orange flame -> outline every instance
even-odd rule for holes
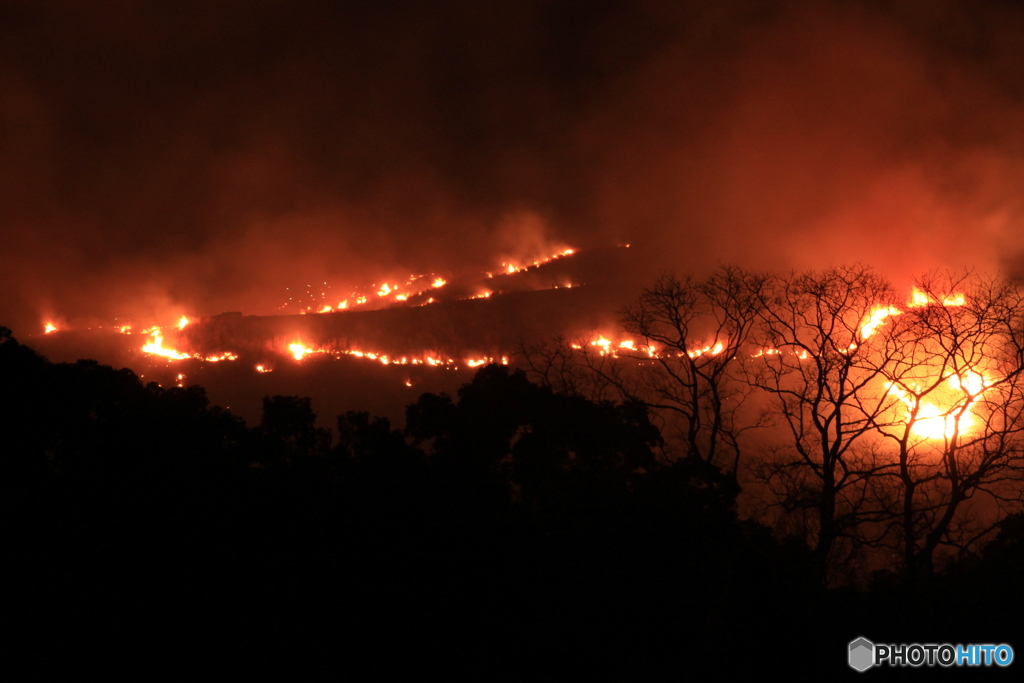
[[[901,310],[893,306],[881,306],[873,309],[861,325],[859,331],[859,335],[862,340],[868,339],[876,332],[879,327],[885,323],[888,317],[902,314]]]
[[[917,386],[913,393],[894,381],[887,385],[887,392],[893,394],[906,408],[905,422],[912,419],[911,434],[923,439],[936,440],[954,438],[957,434],[964,435],[970,434],[977,428],[979,421],[973,407],[992,383],[979,373],[968,371],[964,377],[954,374],[944,380],[948,387],[940,393],[932,392],[926,399],[916,394]]]
[[[142,351],[149,354],[156,355],[176,360],[186,359],[192,357],[188,354],[181,353],[172,349],[165,348],[163,345],[163,336],[158,328],[146,331],[150,336],[150,341],[142,347]]]
[[[717,356],[717,355],[721,354],[725,347],[723,342],[719,341],[712,345],[709,345],[699,349],[688,350],[686,353],[691,358],[696,358],[705,355]]]
[[[912,308],[916,308],[941,304],[942,306],[955,307],[963,306],[966,302],[966,298],[964,293],[952,293],[942,298],[941,302],[929,294],[913,286],[911,293],[910,299],[907,305]]]
[[[307,355],[314,351],[299,342],[288,344],[288,348],[295,360],[300,361]]]
[[[502,262],[501,265],[505,270],[505,274],[512,274],[526,270],[532,267],[539,266],[548,262],[574,254],[577,250],[568,248],[562,251],[545,258],[537,259],[526,265],[519,265],[509,262]],[[486,276],[490,278],[494,276],[493,273],[487,272]]]
[[[143,333],[149,335],[150,339],[142,348],[142,352],[167,358],[173,360],[182,360],[192,358],[214,362],[237,359],[237,354],[226,352],[216,355],[203,357],[197,354],[189,354],[165,347],[163,335],[159,327],[147,328]],[[120,331],[125,331],[128,326],[123,326]]]

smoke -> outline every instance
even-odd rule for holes
[[[496,268],[503,259],[528,259],[548,247],[632,243],[656,269],[698,270],[724,262],[774,269],[813,267],[860,259],[896,278],[942,266],[1016,271],[1021,251],[1023,121],[1024,10],[1009,1],[695,2],[505,2],[376,3],[371,7],[220,0],[216,2],[5,3],[0,11],[0,212],[2,219],[0,323],[34,334],[44,315],[105,321],[116,315],[159,316],[239,310],[272,314],[291,287],[326,281],[340,285],[381,281],[395,273]]]
[[[841,261],[870,262],[896,277],[935,267],[1000,268],[1002,256],[1020,251],[1021,110],[1018,73],[1023,54],[1012,34],[1023,25],[1020,9],[999,3],[893,3],[778,3],[774,12],[727,24],[704,42],[682,41],[663,52],[624,86],[617,107],[602,112],[589,136],[605,140],[624,130],[600,171],[604,200],[598,213],[612,222],[633,227],[635,242],[650,235],[668,259],[696,267],[710,259],[767,268],[819,267]]]
[[[535,211],[520,210],[510,212],[501,218],[495,227],[493,239],[497,254],[502,262],[520,266],[545,260],[556,254],[561,254],[572,247],[564,243],[553,241],[551,236],[556,233],[547,219]]]

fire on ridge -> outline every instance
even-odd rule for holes
[[[332,315],[243,316],[235,314],[207,317],[180,315],[174,324],[144,328],[139,353],[163,363],[240,361],[250,363],[256,373],[271,373],[279,363],[302,363],[312,358],[337,359],[348,357],[386,366],[416,366],[451,370],[470,369],[490,363],[510,364],[509,346],[493,336],[488,342],[488,317],[502,319],[517,308],[531,308],[525,300],[495,312],[491,303],[502,304],[516,296],[497,287],[478,294],[467,293],[436,301],[432,295],[419,304],[396,298],[406,290],[384,282],[374,293],[381,299],[393,299],[392,305],[377,309],[335,311]],[[975,405],[996,381],[979,368],[966,368],[939,378],[941,388],[924,395],[911,375],[878,388],[881,395],[893,398],[894,411],[914,416],[910,432],[919,438],[940,439],[969,432],[976,422]],[[637,339],[598,325],[590,327],[555,313],[550,318],[574,326],[561,329],[594,330],[569,344],[570,353],[591,354],[611,362],[634,362],[640,365],[663,362],[715,363],[725,352],[741,353],[724,339],[689,340],[685,348],[667,348],[650,339]],[[887,304],[873,307],[851,332],[853,341],[836,353],[851,354],[870,340],[894,318],[916,308],[965,306],[967,299],[963,292],[936,297],[914,288],[903,307]],[[792,357],[797,363],[811,360],[812,354],[807,348],[765,348],[743,349],[742,355],[762,363]],[[429,334],[421,335],[422,325],[439,319],[454,329],[469,330],[459,344],[440,343]],[[433,293],[461,286],[458,282],[435,275],[422,283]],[[365,333],[375,327],[391,331],[376,343]],[[134,336],[132,324],[120,324],[112,329],[121,335]],[[511,276],[490,274],[490,281],[519,276],[536,266],[526,266]],[[534,297],[563,287],[556,285],[527,291]],[[577,300],[562,300],[564,313],[575,312]],[[59,331],[56,324],[47,320],[43,331],[49,336]],[[555,255],[544,262],[568,258],[576,251]],[[255,345],[231,342],[257,339]],[[563,289],[580,290],[567,281]],[[60,333],[69,330],[62,323]]]

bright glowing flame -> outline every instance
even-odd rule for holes
[[[912,392],[894,381],[887,385],[887,392],[893,395],[905,406],[906,414],[902,421],[908,422],[913,418],[913,423],[910,427],[911,434],[923,439],[936,440],[951,439],[958,435],[968,435],[980,424],[973,407],[992,383],[979,373],[968,371],[964,377],[954,374],[946,379],[940,391],[931,391],[926,398],[919,395],[920,389],[916,386]]]
[[[893,306],[881,306],[873,309],[862,324],[859,330],[859,335],[862,340],[870,338],[877,330],[882,325],[886,322],[887,318],[891,316],[900,315],[903,311]]]
[[[929,294],[913,286],[911,293],[910,299],[907,305],[912,308],[916,308],[934,305],[939,305],[940,301]],[[954,293],[944,296],[941,300],[941,305],[949,307],[957,307],[965,305],[966,298],[964,293]]]
[[[149,354],[156,355],[176,360],[186,359],[192,357],[188,354],[181,353],[172,349],[165,348],[163,345],[163,336],[159,329],[153,329],[148,332],[151,340],[142,347],[142,351]]]
[[[431,287],[436,288],[444,287],[447,283],[447,281],[439,277],[436,277],[431,284]]]
[[[526,270],[532,267],[541,265],[563,257],[569,256],[575,253],[575,249],[569,248],[545,258],[537,259],[526,265],[519,265],[509,262],[501,262],[506,274],[512,274]],[[493,273],[486,273],[487,277],[493,277]]]
[[[612,342],[606,338],[601,334],[598,339],[590,342],[591,345],[596,346],[600,349],[600,355],[607,355],[611,348]]]
[[[706,355],[716,356],[722,353],[724,349],[724,343],[719,341],[712,345],[709,345],[699,349],[688,350],[686,353],[691,359],[700,357]]]
[[[305,356],[313,352],[313,350],[298,342],[289,344],[288,348],[290,352],[297,361],[301,361]]]
[[[50,334],[58,330],[55,324],[51,322],[47,322],[44,326],[44,334]]]
[[[923,307],[929,305],[932,301],[931,297],[914,286],[911,292],[910,300],[908,302],[908,307]]]
[[[179,330],[183,329],[190,323],[190,319],[186,316],[182,315],[177,324]]]
[[[143,330],[143,333],[149,335],[149,341],[140,349],[145,353],[159,356],[174,360],[182,360],[192,358],[214,362],[229,360],[233,361],[238,358],[236,354],[229,352],[225,352],[218,355],[208,356],[201,356],[197,354],[188,354],[165,347],[163,334],[160,327],[153,327]],[[121,326],[120,332],[130,332],[130,326]],[[178,329],[184,326],[179,320]]]

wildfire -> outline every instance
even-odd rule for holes
[[[712,345],[709,345],[698,349],[688,350],[686,353],[691,359],[706,355],[716,356],[722,353],[725,347],[723,342],[719,341]]]
[[[889,317],[902,314],[901,310],[893,306],[880,306],[872,310],[861,325],[859,331],[859,336],[863,341],[873,336],[879,327],[884,324]]]
[[[173,360],[182,360],[192,358],[214,362],[237,359],[237,355],[230,352],[225,352],[218,355],[208,356],[204,357],[197,354],[187,354],[164,346],[164,337],[160,327],[153,327],[143,331],[143,333],[149,335],[149,341],[141,347],[142,352],[152,355],[160,356]]]
[[[297,361],[300,361],[307,355],[314,352],[313,350],[298,342],[288,344],[289,351]]]
[[[925,397],[920,387],[916,385],[909,389],[896,382],[889,382],[886,393],[892,394],[905,407],[905,414],[900,422],[910,423],[911,434],[920,438],[932,440],[951,439],[959,435],[970,434],[978,425],[978,419],[974,408],[983,393],[991,386],[992,382],[977,372],[967,371],[963,377],[954,373],[945,379],[938,391],[932,391]]]
[[[612,346],[612,342],[606,338],[602,334],[597,340],[589,342],[591,345],[599,348],[601,355],[606,355],[609,353]]]
[[[51,322],[47,322],[44,326],[44,334],[50,334],[57,331],[57,328],[55,324]]]
[[[610,339],[603,334],[599,334],[597,339],[586,342],[589,346],[593,346],[597,348],[598,352],[601,356],[609,356],[614,358],[618,358],[620,352],[626,353],[628,357],[635,357],[631,353],[643,353],[652,358],[657,357],[654,347],[649,345],[642,345],[631,339],[626,339],[615,342]],[[583,343],[572,342],[569,346],[575,350],[583,350]]]
[[[177,324],[179,330],[183,329],[190,323],[190,319],[186,316],[182,315],[179,320]]]
[[[433,273],[428,274],[411,274],[406,278],[390,279],[379,286],[375,284],[369,287],[356,288],[343,299],[336,299],[328,292],[330,288],[325,281],[322,286],[306,285],[306,293],[301,304],[294,296],[289,296],[287,302],[277,309],[280,310],[297,304],[298,314],[317,313],[321,314],[353,309],[367,304],[391,302],[397,304],[404,303],[417,296],[424,296],[433,289],[445,287],[448,283],[446,277]],[[549,256],[526,263],[503,262],[502,267],[507,274],[517,273],[576,253],[576,249],[568,248]],[[470,299],[487,298],[496,292],[486,291],[461,298]],[[437,302],[432,296],[424,301],[416,301],[416,305],[427,305]],[[571,283],[554,287],[571,288],[578,285]],[[289,294],[298,294],[289,288],[285,288]],[[494,277],[494,273],[486,272],[487,277]],[[338,301],[337,306],[328,302]]]
[[[397,303],[406,302],[412,297],[446,285],[447,281],[443,276],[432,274],[411,274],[405,279],[389,279],[378,286],[377,284],[365,287],[358,287],[348,291],[347,296],[336,298],[329,292],[330,288],[327,282],[322,283],[324,287],[307,285],[303,303],[299,305],[298,312],[302,314],[311,313],[328,313],[356,308],[367,304],[392,302]],[[287,302],[277,309],[280,310],[299,303],[295,297],[289,297]],[[288,293],[293,293],[290,288],[285,288]],[[336,301],[336,305],[331,304]]]
[[[310,354],[322,354],[335,358],[349,356],[376,362],[385,365],[424,365],[458,370],[461,366],[459,361],[450,357],[426,353],[419,357],[399,356],[394,356],[384,353],[359,349],[330,350],[323,348],[313,348],[301,342],[292,342],[287,348],[290,355],[297,361],[301,361]],[[510,364],[507,355],[496,359],[492,356],[464,358],[461,363],[470,368],[474,368],[493,363]],[[257,372],[269,372],[269,369],[259,369],[264,366],[257,366]]]
[[[189,354],[181,353],[172,349],[165,348],[163,345],[164,338],[159,328],[154,328],[144,332],[150,334],[150,340],[142,347],[142,351],[149,354],[156,355],[176,360],[191,358]]]
[[[911,308],[916,308],[934,305],[939,305],[951,307],[957,307],[965,305],[966,298],[964,293],[953,293],[942,298],[941,301],[916,287],[913,287],[911,293],[907,306]]]
[[[924,389],[906,379],[887,382],[883,394],[894,397],[900,414],[895,422],[909,425],[910,433],[920,439],[948,439],[969,434],[982,423],[976,412],[981,396],[993,386],[994,381],[975,369],[949,375],[930,385],[920,376],[915,377],[926,385]],[[651,358],[682,357],[684,353],[671,353],[666,356],[659,356],[652,347],[640,347],[632,340],[627,339],[614,343],[610,334],[600,334],[586,342],[572,343],[571,349],[582,350],[588,346],[596,348],[600,355],[618,358],[621,352],[645,350]],[[880,305],[871,309],[857,329],[857,340],[841,351],[845,354],[873,336],[894,316],[901,315],[905,312],[896,306]],[[908,307],[941,305],[947,307],[964,305],[967,297],[960,292],[939,299],[926,295],[918,289],[913,289]],[[751,358],[776,358],[787,352],[804,361],[811,356],[806,348],[797,348],[791,351],[772,347],[764,347],[750,353]],[[722,354],[726,348],[726,342],[717,340],[701,347],[688,350],[684,354],[691,359]],[[631,359],[637,356],[627,354]]]
[[[524,271],[532,267],[539,266],[557,259],[566,257],[576,253],[575,249],[569,248],[545,258],[537,259],[527,264],[517,264],[510,262],[502,262],[501,264],[506,275]],[[494,273],[488,272],[485,275],[490,278],[494,277]]]

